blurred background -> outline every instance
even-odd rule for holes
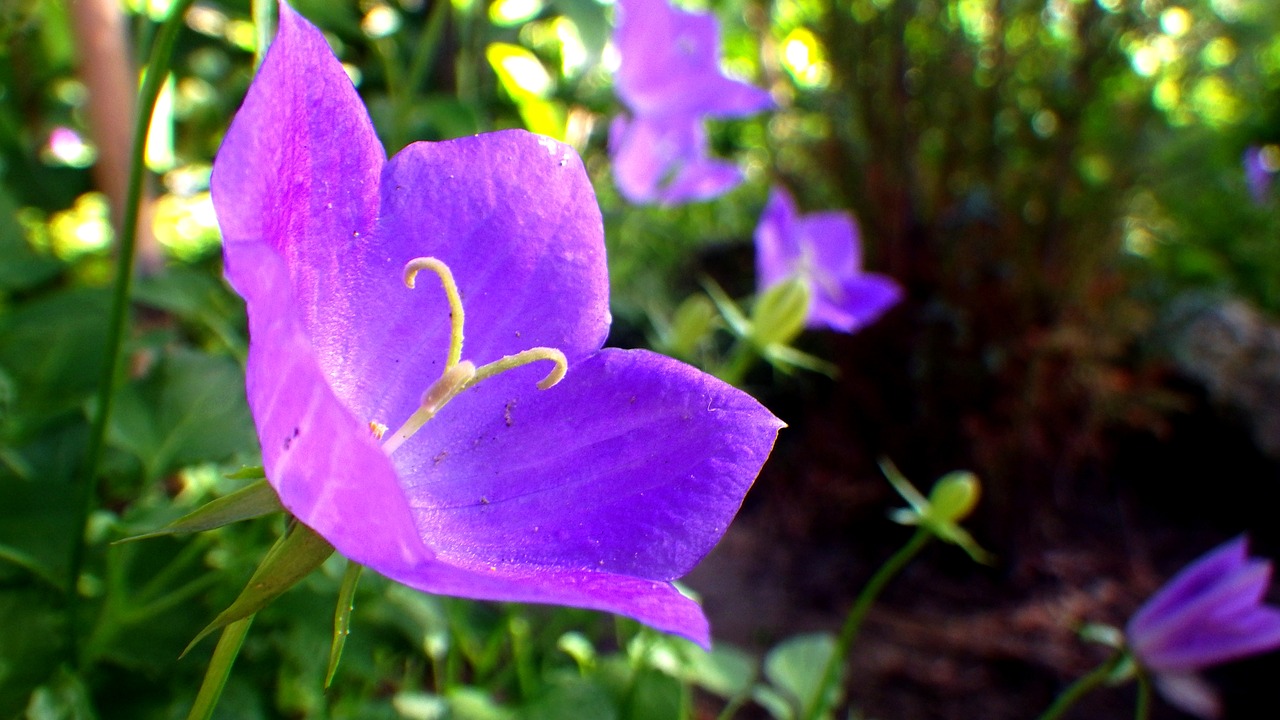
[[[1280,5],[1270,0],[728,0],[679,3],[720,19],[725,71],[769,89],[779,108],[751,118],[709,123],[712,151],[742,166],[748,180],[718,200],[675,207],[631,206],[614,189],[606,129],[620,107],[614,92],[613,6],[597,0],[297,1],[294,7],[323,29],[365,101],[387,149],[515,126],[566,140],[583,154],[605,216],[615,322],[609,345],[669,349],[676,311],[711,279],[735,299],[755,292],[752,234],[771,185],[786,185],[805,211],[846,209],[858,218],[866,267],[900,280],[906,297],[877,323],[853,335],[806,332],[797,347],[837,365],[834,377],[756,366],[742,384],[789,424],[726,540],[685,583],[703,598],[717,640],[754,676],[772,647],[798,632],[834,632],[865,579],[908,535],[885,516],[899,502],[876,465],[888,457],[922,487],[949,470],[969,468],[983,480],[983,498],[967,527],[998,560],[982,568],[951,547],[932,547],[887,591],[854,651],[847,697],[855,718],[1029,718],[1107,653],[1077,637],[1082,622],[1120,623],[1183,562],[1245,530],[1263,556],[1280,552],[1280,199],[1271,181],[1280,168]],[[219,234],[207,188],[212,157],[248,85],[275,12],[270,3],[198,1],[187,11],[146,142],[146,187],[126,355],[98,486],[86,495],[82,468],[107,339],[107,317],[138,79],[170,4],[167,0],[0,0],[0,718],[183,718],[212,644],[174,660],[197,631],[231,601],[283,522],[253,521],[197,536],[112,546],[244,484],[225,475],[259,460],[243,394],[244,306],[221,280]],[[378,717],[717,717],[732,692],[654,660],[655,640],[630,624],[588,612],[444,601],[369,578],[360,588],[344,663],[327,695],[322,687],[340,566],[326,567],[260,615],[218,709],[225,718]],[[1232,717],[1276,718],[1280,705],[1268,683],[1280,665],[1264,657],[1212,672]],[[1099,693],[1078,717],[1132,717],[1132,689]],[[685,360],[705,365],[724,352],[724,333],[678,346]],[[765,702],[744,701],[737,717],[784,717]]]

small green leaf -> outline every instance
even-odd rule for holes
[[[333,548],[326,540],[309,528],[300,523],[270,550],[237,599],[192,640],[182,654],[189,652],[200,640],[213,631],[253,615],[290,588],[323,563],[334,552]]]
[[[740,649],[720,642],[709,652],[698,650],[690,654],[685,676],[687,680],[723,698],[732,698],[748,691],[758,672],[757,662],[751,655]]]
[[[348,561],[339,594],[337,607],[335,613],[334,628],[328,667],[324,684],[325,690],[329,688],[335,675],[349,632],[351,614],[354,608],[354,597],[359,578],[363,569],[363,565]]]
[[[733,333],[739,337],[746,338],[752,333],[751,323],[742,311],[716,282],[708,276],[701,279],[700,283],[714,303]]]
[[[266,477],[265,471],[262,466],[244,466],[239,470],[226,474],[227,479],[261,479]]]
[[[212,529],[236,522],[283,510],[278,497],[268,482],[263,479],[223,497],[212,500],[199,508],[158,530],[125,538],[116,542],[128,542],[162,536],[194,533]]]
[[[841,689],[835,684],[826,690],[828,697],[820,698],[824,672],[836,648],[835,639],[828,633],[796,635],[784,641],[769,652],[765,659],[764,668],[765,675],[779,693],[786,698],[794,714],[787,716],[776,716],[782,718],[808,717],[812,709],[822,700],[822,707],[834,707]]]

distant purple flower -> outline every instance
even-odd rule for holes
[[[251,337],[246,384],[268,477],[288,510],[350,559],[422,591],[484,599],[563,604],[616,612],[707,645],[708,624],[697,604],[681,595],[671,582],[689,571],[721,537],[769,452],[781,423],[749,396],[693,368],[647,351],[600,350],[610,322],[601,216],[581,161],[568,147],[518,130],[437,143],[415,143],[388,161],[353,86],[317,30],[282,3],[279,33],[215,161],[211,190],[225,242],[226,277],[247,302]],[[407,289],[401,276],[410,260],[432,256],[452,270],[466,313],[460,363],[453,351],[451,317],[438,282]],[[520,366],[470,383],[462,372],[532,348],[555,348],[567,362],[567,375],[554,388],[536,389],[549,363]],[[403,421],[433,404],[427,390],[450,401],[406,442],[380,444],[370,429]]]
[[[1242,536],[1220,546],[1198,559],[1171,579],[1134,614],[1125,629],[1128,643],[1138,663],[1153,673],[1166,697],[1190,712],[1205,717],[1216,716],[1216,702],[1196,686],[1195,673],[1209,666],[1280,648],[1280,608],[1263,604],[1273,568],[1270,561],[1247,557],[1247,538]]]
[[[863,271],[860,245],[857,228],[852,217],[845,212],[819,212],[800,217],[791,197],[784,189],[774,187],[755,233],[757,282],[761,291],[797,276],[807,282],[812,294],[806,326],[852,332],[872,322],[901,299],[901,287],[888,276]]]
[[[1263,149],[1257,146],[1251,146],[1245,150],[1242,161],[1246,183],[1255,203],[1260,204],[1265,202],[1269,194],[1274,177],[1274,171],[1266,162]]]
[[[741,172],[732,164],[709,157],[702,124],[705,118],[729,118],[750,115],[773,106],[768,92],[744,82],[723,76],[719,67],[720,45],[718,28],[713,15],[690,13],[674,8],[664,0],[618,0],[618,22],[614,37],[621,59],[616,81],[617,93],[630,112],[631,118],[616,118],[610,129],[610,146],[619,188],[628,200],[639,203],[660,202],[670,204],[706,199],[724,193],[742,180]]]

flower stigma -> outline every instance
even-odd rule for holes
[[[408,262],[404,269],[404,281],[407,288],[414,289],[417,274],[423,270],[431,270],[439,277],[450,307],[450,338],[445,370],[423,395],[418,409],[393,433],[382,444],[383,451],[389,455],[415,434],[451,400],[463,391],[483,381],[507,371],[539,361],[550,361],[554,366],[543,379],[536,383],[538,389],[545,390],[557,384],[567,373],[567,358],[561,350],[547,347],[535,347],[506,356],[477,368],[471,361],[461,359],[464,329],[464,314],[461,297],[451,271],[443,261],[433,257],[419,257]],[[369,426],[376,439],[382,440],[388,426],[371,420]]]

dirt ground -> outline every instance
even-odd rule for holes
[[[882,720],[1018,720],[1035,718],[1066,684],[1103,661],[1107,649],[1081,641],[1076,632],[1083,622],[1122,625],[1135,608],[1186,562],[1241,531],[1250,531],[1255,553],[1275,557],[1280,549],[1280,465],[1258,453],[1238,419],[1209,403],[1195,386],[1172,376],[1163,382],[1186,401],[1158,433],[1126,428],[1098,432],[1104,452],[1063,472],[1039,472],[989,489],[981,510],[967,523],[979,541],[999,556],[994,568],[979,567],[957,548],[935,544],[890,585],[855,645],[847,694],[858,717]],[[726,539],[686,581],[703,596],[716,638],[762,653],[782,638],[798,632],[837,631],[854,596],[873,571],[907,538],[909,531],[889,521],[886,511],[901,504],[874,466],[877,456],[891,456],[922,490],[940,473],[964,465],[982,475],[981,458],[966,457],[962,442],[939,440],[935,431],[895,425],[894,394],[876,379],[891,371],[854,347],[845,366],[870,363],[863,382],[797,381],[762,399],[790,424]],[[1280,673],[1280,653],[1215,669],[1209,677],[1223,693],[1228,718],[1280,718],[1280,700],[1270,690]],[[1101,690],[1077,707],[1071,718],[1133,718],[1134,686]],[[1152,718],[1168,720],[1185,717],[1158,700]],[[767,717],[757,707],[737,717]]]

